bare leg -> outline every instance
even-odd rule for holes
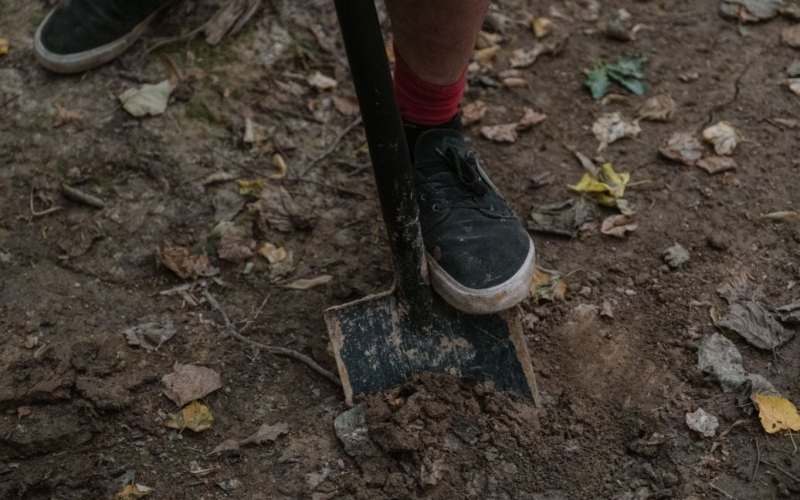
[[[395,45],[400,55],[413,72],[426,82],[436,85],[450,85],[457,81],[462,75],[468,63],[478,33],[485,17],[490,0],[385,0],[392,24]]]

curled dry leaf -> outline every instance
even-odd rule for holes
[[[636,121],[630,122],[625,120],[619,112],[602,114],[593,125],[591,130],[600,143],[597,151],[602,151],[609,145],[623,138],[637,137],[642,130]]]
[[[237,179],[236,175],[228,172],[222,171],[218,171],[208,175],[202,179],[201,184],[205,186],[218,183],[226,182]]]
[[[466,126],[479,121],[484,117],[487,111],[487,107],[482,100],[475,100],[463,107],[461,117],[462,125]]]
[[[501,48],[499,45],[493,45],[488,47],[473,51],[473,59],[477,61],[486,66],[491,66],[494,59]]]
[[[197,401],[192,401],[191,403],[178,412],[168,413],[168,417],[164,424],[167,427],[173,428],[181,431],[187,428],[195,432],[201,432],[210,428],[214,421],[213,415],[207,406]]]
[[[58,104],[55,104],[56,112],[53,125],[56,128],[80,119],[81,115],[80,112],[71,110],[64,108]]]
[[[512,68],[522,68],[530,66],[537,60],[539,56],[548,54],[555,55],[561,52],[568,42],[568,36],[554,36],[544,42],[539,42],[530,50],[518,49],[514,50],[509,58],[510,63]]]
[[[490,140],[501,143],[512,143],[516,141],[518,137],[518,132],[526,130],[544,121],[548,116],[537,112],[530,108],[525,107],[523,117],[515,123],[481,127],[481,132],[482,136]]]
[[[672,268],[677,268],[687,263],[690,259],[690,254],[686,249],[679,244],[676,244],[666,250],[663,255],[664,261]]]
[[[728,122],[723,120],[714,125],[707,128],[702,133],[704,140],[712,144],[717,155],[732,155],[741,138],[740,133]]]
[[[677,109],[675,101],[668,95],[662,94],[647,99],[639,109],[639,120],[661,121],[663,122],[670,121],[674,115]]]
[[[332,78],[325,75],[318,71],[317,71],[310,75],[307,79],[308,84],[318,92],[323,92],[335,88],[338,84],[336,80]]]
[[[553,28],[553,22],[549,18],[541,17],[536,17],[532,23],[532,27],[537,38],[542,38],[546,36],[552,32]]]
[[[534,280],[531,286],[530,295],[536,303],[540,300],[563,302],[565,300],[566,284],[563,279],[563,275],[559,271],[535,267]]]
[[[172,322],[160,323],[151,322],[138,325],[128,329],[123,332],[129,345],[138,346],[150,351],[156,351],[162,345],[173,337],[177,331]]]
[[[315,278],[309,279],[299,279],[285,286],[285,288],[296,290],[306,290],[311,288],[329,283],[334,277],[330,275],[322,275]]]
[[[737,165],[734,159],[729,157],[714,156],[710,156],[705,158],[701,159],[696,162],[696,166],[712,175],[732,170],[735,170]]]
[[[213,276],[219,273],[219,270],[211,266],[207,255],[204,253],[197,255],[192,255],[186,247],[165,247],[161,253],[161,263],[166,267],[172,271],[182,279],[195,279],[198,277],[204,277]]]
[[[781,37],[783,42],[790,47],[795,48],[800,48],[800,23],[795,25],[789,26],[784,27],[781,32]]]
[[[703,147],[699,140],[691,133],[683,132],[675,132],[669,137],[664,145],[659,148],[659,152],[668,159],[688,165],[694,165],[703,155]]]
[[[528,222],[528,229],[532,231],[560,235],[570,237],[576,237],[580,231],[590,225],[593,219],[593,213],[591,207],[581,198],[571,198],[563,202],[533,207],[530,220]]]
[[[248,117],[245,120],[244,134],[242,139],[245,144],[255,144],[264,140],[267,135],[265,128]]]
[[[283,422],[273,425],[263,423],[256,433],[239,442],[241,445],[252,443],[262,445],[268,442],[274,442],[280,436],[289,432],[288,423]]]
[[[620,238],[624,238],[628,232],[632,232],[638,228],[638,224],[634,221],[632,217],[625,215],[612,215],[604,220],[601,225],[601,232],[604,234]]]
[[[140,484],[131,483],[133,484],[127,484],[115,495],[114,500],[129,500],[142,498],[149,495],[154,491],[153,488]]]
[[[486,31],[481,30],[478,35],[476,42],[475,49],[478,50],[496,46],[499,44],[501,37],[498,33],[490,33]]]
[[[787,80],[787,85],[790,91],[794,94],[800,96],[800,78],[791,78]]]
[[[195,365],[184,365],[179,363],[175,363],[172,373],[166,375],[161,379],[165,387],[163,391],[164,395],[173,401],[180,407],[193,400],[199,399],[221,388],[222,384],[220,374],[214,370],[206,367]]]
[[[278,247],[272,243],[266,242],[258,251],[260,255],[266,259],[270,264],[274,264],[282,261],[286,258],[287,254],[286,250],[282,247]]]
[[[288,168],[281,154],[277,153],[272,156],[272,165],[277,169],[276,173],[270,175],[271,178],[276,179],[282,179],[286,177],[288,173]]]
[[[132,88],[127,90],[119,96],[119,100],[126,111],[135,117],[152,116],[163,114],[166,110],[169,98],[175,88],[168,78],[156,84],[145,84],[138,88]]]
[[[779,211],[770,213],[761,216],[756,219],[760,222],[768,221],[771,222],[787,222],[789,223],[800,222],[800,212],[792,211]]]
[[[338,112],[345,116],[357,116],[360,112],[360,111],[357,99],[353,96],[349,95],[344,95],[334,94],[331,98],[335,108]]]

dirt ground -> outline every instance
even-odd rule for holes
[[[637,209],[638,228],[622,240],[604,235],[596,228],[573,239],[534,233],[540,266],[566,274],[566,301],[523,304],[526,333],[545,403],[541,410],[475,381],[430,376],[366,401],[370,441],[364,453],[348,456],[334,431],[334,419],[348,408],[339,389],[299,361],[269,354],[229,335],[221,314],[203,297],[211,292],[237,329],[261,313],[242,334],[258,342],[294,349],[334,371],[322,310],[390,287],[392,272],[361,128],[357,126],[303,178],[300,174],[355,119],[336,110],[331,96],[352,94],[331,1],[267,1],[243,31],[211,48],[201,37],[177,40],[147,53],[161,38],[185,35],[205,21],[219,2],[186,2],[172,8],[140,44],[112,64],[79,76],[55,76],[35,64],[32,36],[49,7],[43,2],[4,1],[0,10],[0,38],[10,39],[10,52],[0,60],[0,498],[53,499],[114,498],[117,478],[132,470],[136,483],[153,488],[150,498],[388,499],[392,498],[561,499],[729,498],[754,499],[800,497],[800,460],[791,435],[764,433],[757,418],[696,367],[701,338],[716,331],[708,309],[725,307],[714,290],[734,270],[748,271],[770,308],[796,300],[800,269],[800,225],[757,222],[762,213],[799,209],[798,131],[772,120],[798,118],[800,99],[785,88],[785,69],[800,53],[780,43],[787,18],[745,25],[720,17],[718,1],[601,1],[600,23],[626,9],[641,28],[632,42],[607,39],[577,2],[497,1],[486,29],[502,36],[490,78],[508,67],[513,50],[536,44],[525,14],[548,15],[569,40],[563,51],[521,70],[529,87],[494,87],[473,79],[464,101],[483,100],[490,111],[466,132],[494,181],[525,220],[534,205],[564,201],[584,171],[568,147],[594,157],[598,144],[590,129],[596,115],[614,110],[632,118],[643,98],[612,89],[626,98],[595,102],[583,85],[585,70],[626,53],[647,55],[648,96],[668,93],[677,103],[676,116],[667,123],[642,122],[640,137],[612,144],[601,156],[637,182],[625,195]],[[210,429],[197,433],[166,428],[164,420],[177,406],[163,395],[161,379],[177,362],[204,365],[221,373],[223,387],[202,399],[216,418]],[[661,158],[657,147],[675,131],[697,132],[720,120],[730,121],[745,137],[735,152],[736,172],[714,175]],[[795,338],[774,353],[755,349],[735,335],[728,335],[743,354],[745,369],[765,375],[785,397],[800,403],[800,344]],[[266,178],[275,173],[274,154],[286,160],[288,177],[269,180],[267,189],[285,188],[295,205],[282,223],[249,211],[235,181],[204,183],[208,175],[221,171],[236,179]],[[231,263],[216,255],[212,228],[227,220],[250,230],[259,247],[266,241],[286,249],[292,256],[272,266],[259,254]],[[117,98],[124,90],[171,76],[171,61],[184,75],[163,115],[139,119],[123,111]],[[217,276],[182,279],[160,262],[163,247],[206,249]],[[482,139],[479,126],[517,121],[524,105],[549,118],[508,145]],[[128,345],[123,331],[146,322],[173,323],[178,333],[155,352]],[[244,439],[263,425],[285,423],[289,431],[272,442],[223,453],[210,452],[225,439]],[[724,435],[705,439],[686,427],[685,414],[700,407],[717,416]],[[102,210],[66,198],[59,192],[62,182],[105,200]],[[677,271],[666,267],[661,254],[677,242],[689,251],[692,259]],[[317,92],[305,80],[317,70],[339,82],[337,89]],[[284,284],[328,274],[330,283],[299,291]],[[246,117],[263,128],[263,141],[243,143]],[[585,306],[611,306],[614,318],[601,317]],[[614,212],[597,206],[596,221]]]

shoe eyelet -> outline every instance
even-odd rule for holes
[[[432,211],[434,212],[438,212],[439,210],[439,206],[438,204],[434,204],[432,207]]]
[[[490,205],[488,209],[490,211],[494,211],[494,209],[493,205]]]
[[[421,194],[420,196],[420,200],[423,201],[427,201],[427,198],[425,194]]]

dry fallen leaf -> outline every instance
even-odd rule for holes
[[[145,84],[138,88],[132,88],[127,90],[119,96],[119,100],[126,111],[135,117],[152,116],[163,114],[166,110],[169,98],[175,86],[167,79],[155,84]]]
[[[486,66],[491,66],[494,58],[501,48],[499,45],[494,45],[489,47],[488,47],[474,51],[473,56],[474,60],[475,60]]]
[[[573,153],[579,161],[586,172],[590,174],[593,178],[598,176],[600,170],[591,159],[582,153],[574,149]]]
[[[214,448],[209,454],[217,454],[225,452],[230,452],[235,451],[239,449],[239,444],[237,440],[233,439],[226,439]]]
[[[150,494],[154,491],[153,488],[148,487],[144,485],[138,484],[128,484],[123,487],[123,489],[116,494],[113,500],[128,500],[141,498],[146,496]]]
[[[214,421],[213,415],[207,406],[197,401],[192,401],[191,403],[178,412],[168,413],[168,417],[164,424],[167,427],[176,429],[181,431],[187,428],[195,432],[201,432],[210,428]]]
[[[659,148],[659,151],[664,157],[690,166],[695,164],[703,155],[703,146],[697,138],[693,134],[684,132],[675,132],[669,137],[664,145]]]
[[[206,277],[213,276],[219,273],[219,270],[211,266],[207,255],[204,253],[197,255],[192,255],[186,247],[166,247],[162,250],[161,257],[161,263],[176,274],[183,279],[195,279],[201,276]]]
[[[794,24],[796,25],[788,26],[784,27],[781,32],[781,37],[784,43],[789,46],[793,48],[800,48],[800,24]]]
[[[270,178],[275,179],[282,179],[286,177],[288,173],[288,168],[281,154],[277,153],[272,156],[272,164],[277,170],[277,172],[273,174],[270,174]]]
[[[265,179],[259,179],[246,179],[236,180],[239,188],[239,194],[243,196],[252,196],[256,197],[260,196],[263,191],[266,187],[267,183]]]
[[[794,404],[788,400],[780,396],[756,394],[755,400],[759,413],[762,426],[767,433],[772,434],[776,433],[782,430],[800,431],[800,416]]]
[[[244,234],[236,234],[232,232],[228,232],[221,236],[217,250],[218,255],[221,259],[236,263],[244,261],[251,258],[254,254],[257,244],[253,238]]]
[[[635,230],[638,228],[638,224],[634,222],[632,217],[625,215],[612,215],[604,220],[601,225],[601,232],[604,234],[620,238],[624,238],[627,233]]]
[[[205,186],[218,183],[226,182],[237,179],[236,175],[228,172],[222,171],[218,171],[208,175],[202,179],[201,184]]]
[[[71,110],[64,108],[58,104],[55,103],[56,113],[53,126],[56,128],[74,121],[80,119],[81,115],[80,112]]]
[[[675,101],[668,95],[662,94],[650,98],[643,103],[638,112],[639,113],[638,120],[660,121],[665,122],[671,120],[675,113],[677,108]]]
[[[331,98],[335,108],[338,112],[345,116],[357,116],[360,112],[360,111],[357,99],[353,96],[349,95],[342,95],[334,94]]]
[[[600,143],[597,151],[602,151],[609,145],[623,138],[630,137],[635,137],[639,135],[641,129],[636,121],[630,122],[625,120],[619,112],[602,114],[593,125],[591,130]]]
[[[9,40],[5,38],[0,38],[0,55],[5,55],[9,53],[10,43],[9,45]]]
[[[176,362],[174,366],[173,372],[162,377],[162,382],[166,388],[163,391],[164,395],[181,407],[193,400],[199,399],[222,387],[220,374],[214,370],[206,367],[194,365],[184,365]]]
[[[479,121],[485,116],[488,108],[482,100],[476,100],[466,105],[462,108],[461,119],[463,127]]]
[[[482,127],[480,131],[482,136],[495,142],[504,143],[512,143],[516,141],[518,137],[518,132],[526,130],[546,120],[547,116],[537,112],[530,108],[525,107],[523,116],[518,122],[514,123]]]
[[[553,27],[553,23],[549,18],[541,17],[536,17],[532,23],[532,27],[537,38],[542,38],[546,36],[552,32]]]
[[[274,425],[264,424],[263,423],[256,433],[243,440],[239,441],[241,445],[252,443],[262,445],[268,442],[274,442],[280,436],[288,433],[288,423],[282,422]]]
[[[242,141],[246,144],[255,144],[262,141],[267,137],[267,133],[265,128],[248,117],[245,117],[245,124],[244,132]]]
[[[478,50],[495,46],[499,44],[501,37],[498,33],[490,33],[486,31],[481,30],[478,35],[476,40],[475,49]]]
[[[309,279],[299,279],[285,286],[287,288],[297,290],[306,290],[317,286],[326,284],[330,282],[334,277],[330,275],[322,275],[315,278]]]
[[[336,80],[332,78],[325,75],[318,71],[315,72],[307,78],[308,84],[318,92],[321,92],[335,88],[338,84]]]
[[[611,163],[604,163],[597,175],[593,175],[585,173],[578,184],[567,186],[571,189],[578,192],[590,194],[599,204],[606,206],[618,208],[623,215],[633,215],[634,210],[622,196],[630,179],[630,173],[619,173],[614,170]]]
[[[800,212],[792,211],[777,211],[779,212],[774,212],[763,215],[756,219],[760,222],[768,221],[773,222],[790,222],[788,223],[800,222]]]
[[[712,144],[717,155],[732,155],[741,138],[739,132],[728,122],[723,120],[712,126],[705,129],[702,134],[704,139],[708,142]]]
[[[787,85],[790,91],[794,94],[800,96],[800,78],[791,78],[787,80]]]
[[[258,251],[260,255],[266,259],[270,264],[274,264],[283,260],[286,258],[287,254],[286,250],[282,247],[278,247],[272,243],[266,242]]]
[[[722,178],[722,184],[729,186],[738,187],[741,185],[741,181],[734,175],[730,172],[724,172]]]
[[[536,301],[542,300],[563,302],[565,300],[566,284],[561,273],[557,271],[536,267],[534,274],[534,280],[531,285],[530,296]]]
[[[610,319],[614,319],[614,315],[613,310],[611,303],[607,300],[604,300],[602,306],[602,307],[599,313],[600,316],[609,318]]]
[[[701,159],[696,162],[696,166],[704,170],[710,174],[715,174],[737,169],[737,165],[734,159],[729,157],[714,156],[711,156]]]

